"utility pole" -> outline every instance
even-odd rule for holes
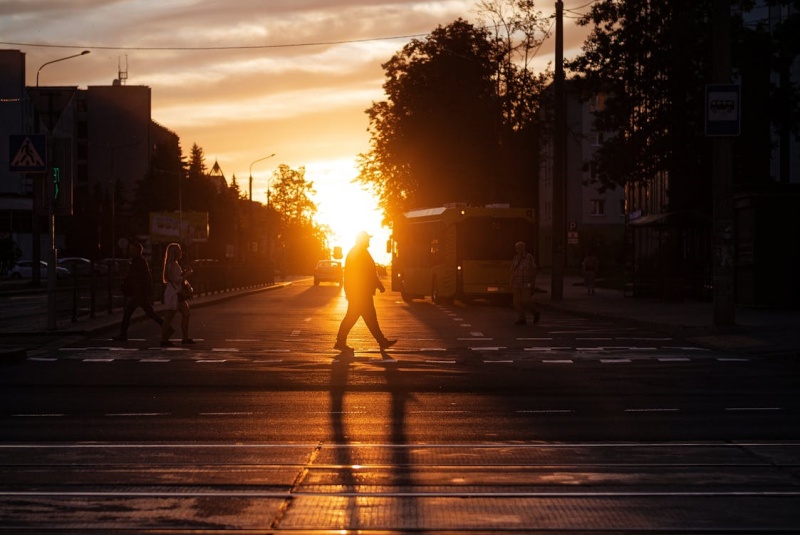
[[[713,319],[715,328],[733,328],[735,324],[734,263],[733,244],[734,235],[732,192],[732,139],[726,136],[717,136],[712,139],[713,218]],[[712,28],[712,60],[713,84],[731,84],[731,3],[727,0],[715,0]]]
[[[565,217],[566,179],[566,117],[565,76],[563,64],[563,4],[562,0],[556,0],[555,41],[555,70],[553,86],[554,98],[553,159],[552,237],[551,301],[563,300],[563,281],[565,265],[566,231]]]

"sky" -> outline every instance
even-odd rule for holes
[[[252,171],[254,200],[265,203],[269,178],[279,164],[306,169],[306,178],[315,185],[318,220],[335,231],[330,244],[350,248],[357,231],[365,229],[375,236],[371,248],[377,261],[386,261],[384,244],[389,232],[381,227],[375,199],[352,180],[357,176],[356,158],[369,150],[367,109],[375,102],[386,99],[382,88],[385,78],[381,66],[413,38],[420,38],[460,17],[478,24],[477,0],[415,1],[362,0],[339,1],[305,0],[12,0],[0,1],[0,48],[22,50],[26,55],[28,85],[35,85],[37,71],[43,63],[88,50],[92,53],[47,66],[39,73],[39,85],[75,85],[81,87],[111,84],[121,71],[127,71],[126,85],[145,85],[152,89],[152,119],[179,135],[185,156],[195,143],[203,149],[209,170],[217,160],[229,183],[234,175],[245,192]],[[577,54],[587,30],[576,25],[574,15],[587,11],[588,0],[565,0],[565,57]],[[551,36],[539,50],[534,67],[541,71],[554,58],[554,40]],[[553,15],[555,0],[535,6],[545,16]]]

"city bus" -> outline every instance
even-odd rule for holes
[[[434,302],[449,302],[455,299],[466,301],[483,298],[501,302],[510,301],[512,294],[510,283],[511,260],[515,253],[514,244],[523,240],[532,252],[535,237],[534,210],[530,208],[512,208],[505,205],[491,205],[484,207],[473,207],[457,205],[444,206],[410,211],[393,221],[392,236],[389,244],[392,255],[391,289],[400,293],[404,300],[420,299],[430,296]]]

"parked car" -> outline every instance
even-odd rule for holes
[[[341,262],[333,260],[320,260],[316,265],[314,272],[314,285],[318,285],[322,282],[331,282],[338,283],[341,287],[343,280],[343,271]]]
[[[114,273],[115,276],[124,276],[127,272],[130,266],[130,260],[125,258],[106,258],[101,261],[99,265],[103,267],[106,273]]]
[[[78,275],[87,276],[91,274],[93,267],[95,275],[105,275],[108,271],[108,267],[98,263],[92,263],[92,261],[86,258],[78,257],[63,257],[58,260],[58,265],[68,269],[71,274],[77,273]]]
[[[18,261],[9,272],[9,276],[13,279],[32,278],[33,266],[33,261]],[[40,261],[40,278],[48,278],[48,264],[44,261]],[[65,268],[58,266],[56,269],[56,274],[57,278],[64,278],[69,276],[70,272]]]

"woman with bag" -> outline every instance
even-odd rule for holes
[[[162,281],[165,286],[164,296],[165,312],[162,330],[161,347],[168,347],[172,344],[168,338],[173,331],[171,326],[173,318],[177,312],[181,313],[182,344],[192,344],[196,342],[188,335],[190,311],[186,297],[182,295],[183,286],[188,284],[186,278],[192,271],[191,267],[182,268],[179,261],[182,257],[182,249],[178,243],[171,243],[166,247],[162,271]]]

